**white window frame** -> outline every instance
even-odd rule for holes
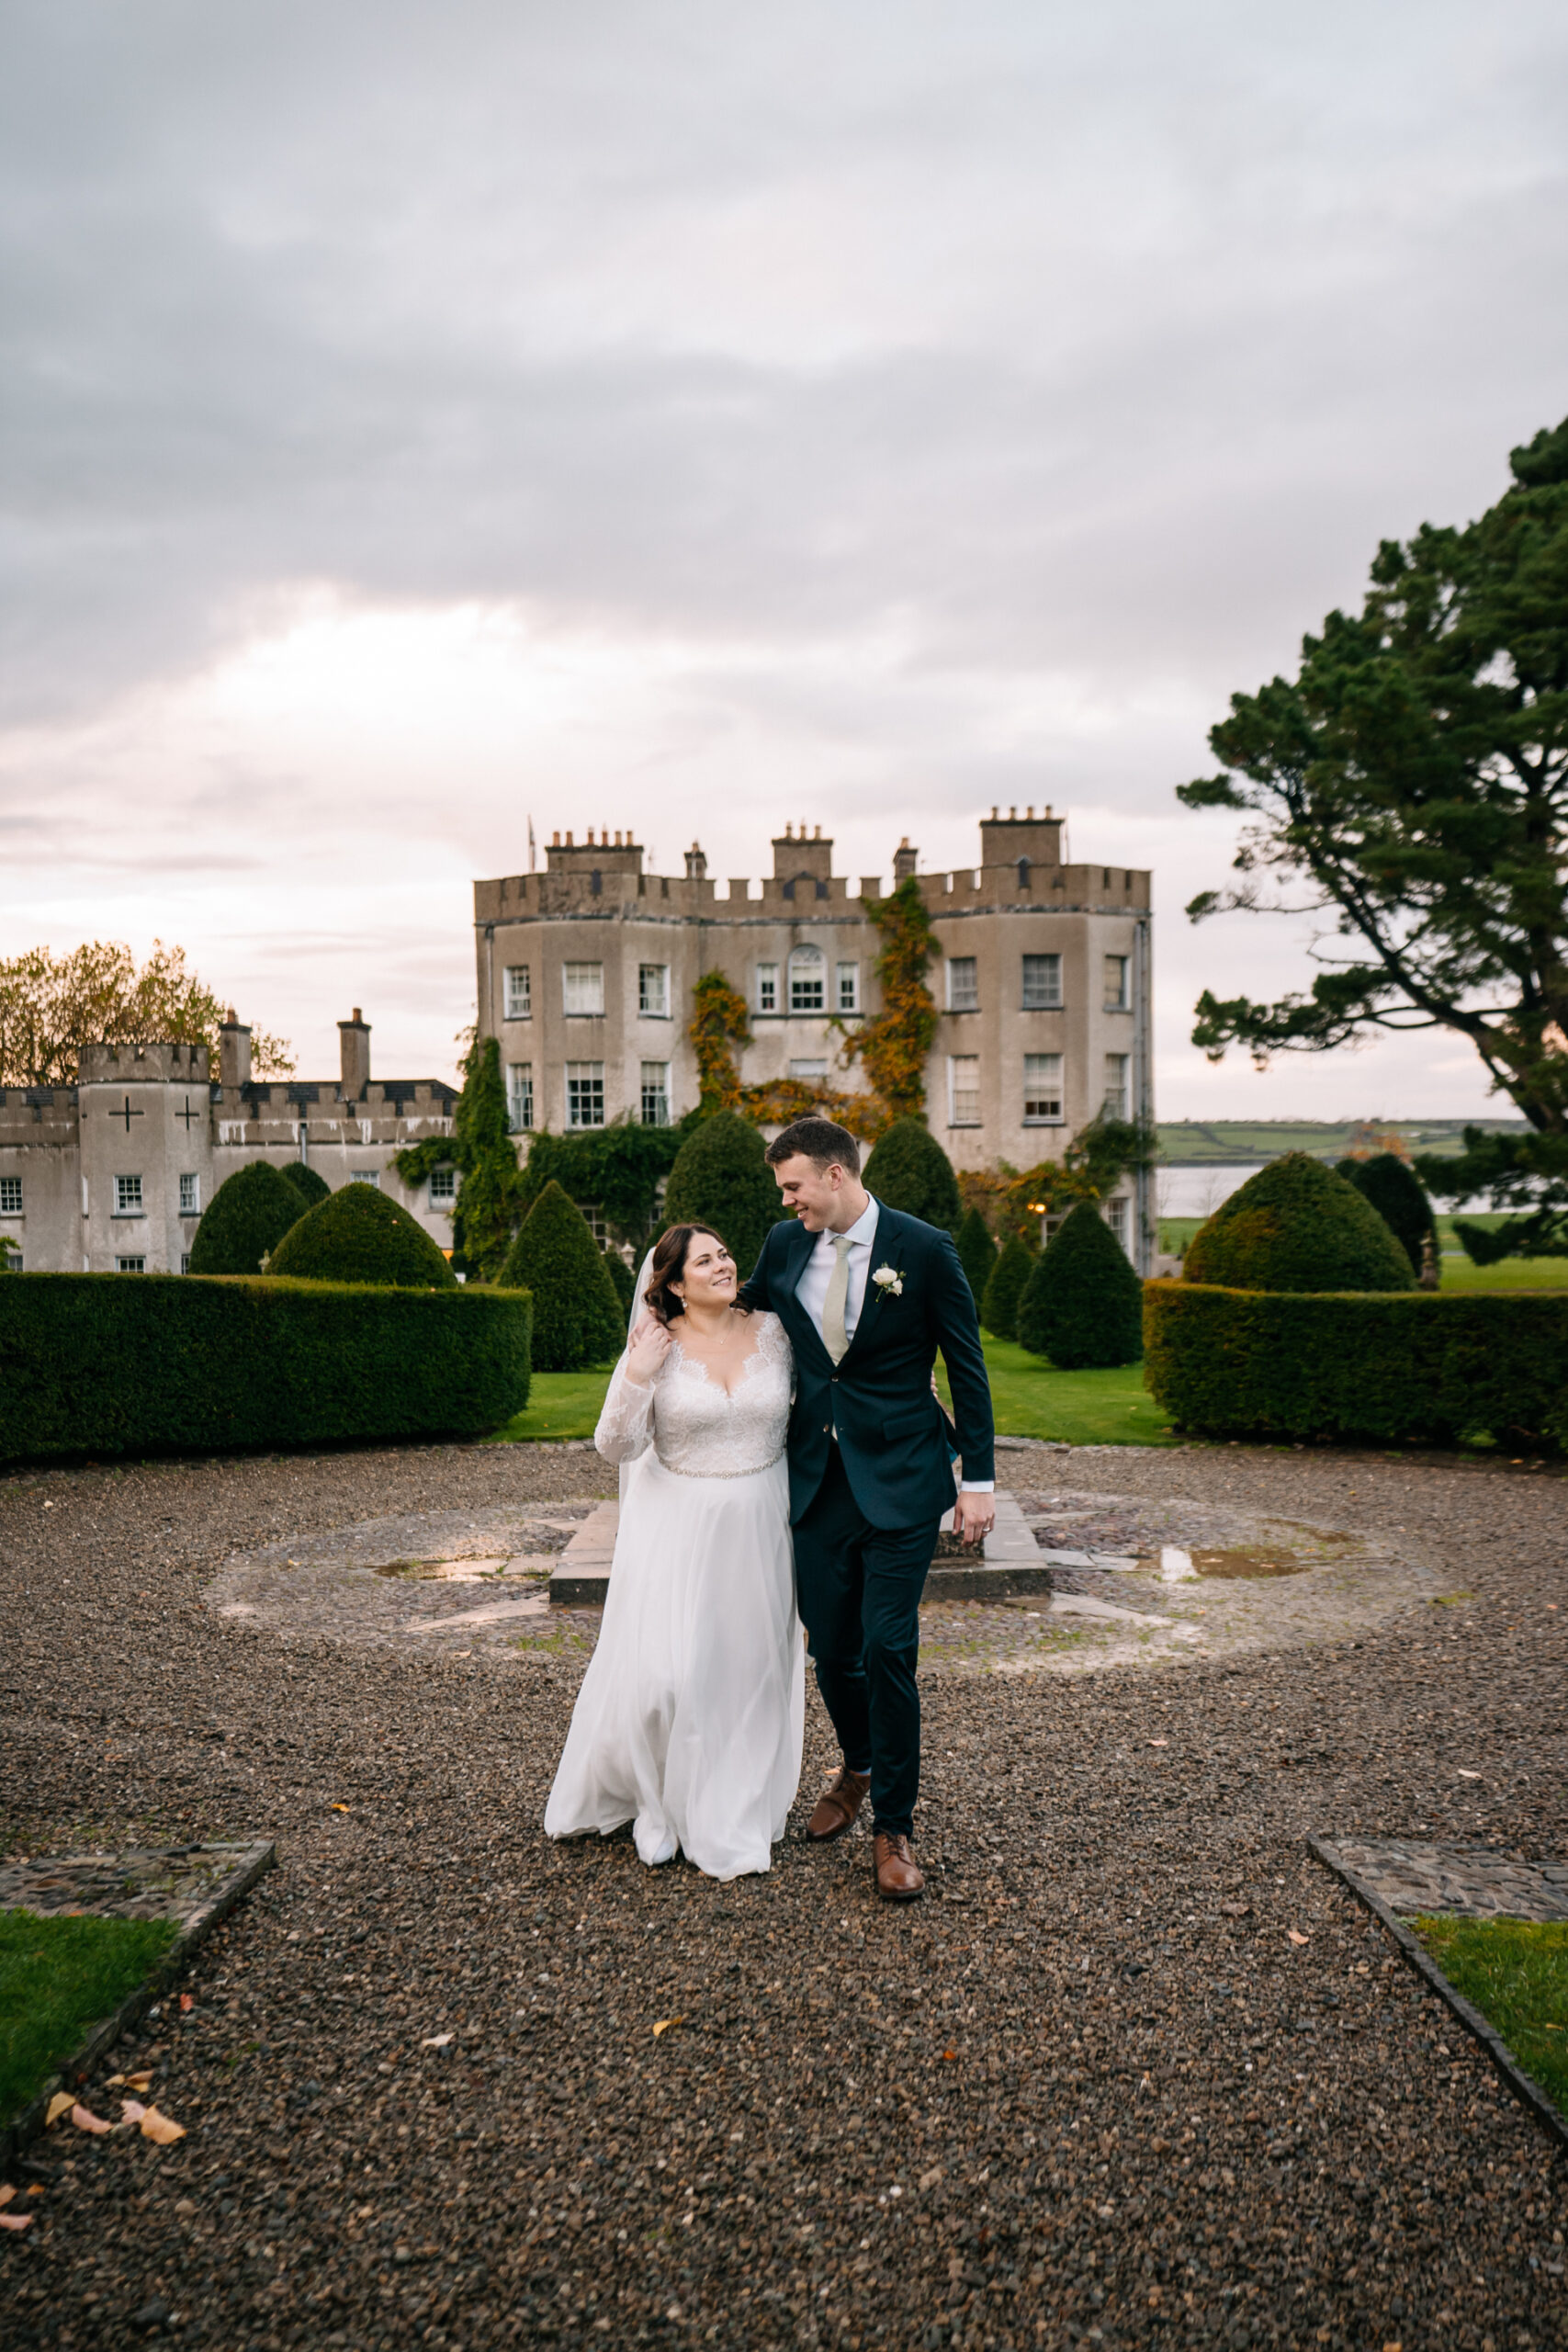
[[[604,1065],[602,1061],[572,1061],[566,1064],[564,1077],[566,1116],[566,1126],[570,1132],[589,1132],[605,1125]],[[580,1117],[573,1114],[583,1108],[597,1112],[597,1116]]]
[[[448,1205],[456,1202],[457,1189],[456,1166],[449,1164],[433,1169],[430,1172],[428,1182],[429,1198],[432,1207]]]
[[[179,1212],[181,1216],[201,1215],[199,1176],[197,1172],[184,1171],[179,1175]]]
[[[1023,1069],[1022,1124],[1026,1125],[1063,1125],[1065,1116],[1064,1055],[1059,1053],[1025,1054]]]
[[[840,1013],[857,1013],[860,1010],[860,967],[858,962],[840,961],[835,967],[835,1010]]]
[[[381,1178],[379,1170],[350,1170],[349,1182],[367,1184],[379,1189]]]
[[[0,1216],[21,1216],[24,1213],[24,1179],[19,1175],[6,1174],[0,1176]]]
[[[671,1125],[670,1062],[645,1059],[641,1064],[640,1090],[641,1123],[645,1125],[663,1127]]]
[[[121,1175],[117,1174],[115,1180],[116,1216],[142,1216],[145,1212],[142,1190],[142,1179],[140,1174]]]
[[[188,1275],[190,1272],[190,1251],[183,1251],[181,1257],[180,1272],[182,1275]]]
[[[670,1004],[670,967],[666,964],[644,964],[638,966],[638,1011],[640,1018],[667,1020],[671,1018]]]
[[[534,1125],[534,1081],[532,1062],[509,1064],[506,1074],[509,1128],[511,1132],[531,1132]]]
[[[779,965],[775,962],[758,963],[754,972],[756,1011],[766,1015],[779,1012]]]
[[[567,1017],[603,1017],[604,1011],[604,965],[602,961],[563,961],[562,967],[563,1014]]]
[[[1105,1115],[1124,1121],[1130,1118],[1129,1091],[1131,1069],[1131,1055],[1123,1052],[1105,1055],[1105,1082],[1102,1102]]]
[[[826,959],[821,949],[811,943],[801,943],[791,951],[788,962],[788,1009],[792,1016],[809,1017],[825,1014],[828,1010],[828,986]],[[815,991],[815,1001],[803,1001]]]
[[[978,982],[977,958],[974,956],[950,957],[946,959],[946,1009],[952,1012],[977,1012],[980,1008]]]
[[[816,1057],[792,1058],[787,1066],[790,1080],[808,1084],[824,1083],[829,1076],[829,1064],[826,1057]]]
[[[1021,1004],[1023,1011],[1061,1009],[1063,1004],[1062,972],[1062,955],[1057,952],[1043,952],[1037,954],[1025,954],[1021,959]]]
[[[947,1064],[949,1127],[977,1127],[983,1124],[980,1107],[980,1056],[974,1055],[948,1056]]]
[[[1105,986],[1104,1011],[1126,1011],[1131,1009],[1129,988],[1131,959],[1128,955],[1108,955],[1104,956]],[[1112,967],[1115,970],[1113,982]]]
[[[121,1274],[146,1274],[146,1259],[144,1253],[116,1255],[116,1272]]]
[[[1122,1250],[1130,1255],[1130,1202],[1127,1194],[1114,1193],[1102,1203],[1102,1211],[1106,1223]]]
[[[527,965],[505,967],[504,973],[503,1017],[508,1020],[531,1019],[531,967]]]

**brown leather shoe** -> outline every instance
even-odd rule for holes
[[[870,1787],[869,1774],[859,1774],[842,1765],[818,1803],[807,1824],[807,1836],[814,1841],[825,1842],[840,1837],[853,1825]]]
[[[886,1900],[910,1901],[921,1896],[925,1886],[924,1875],[914,1860],[909,1839],[903,1835],[892,1836],[879,1831],[874,1840],[874,1865],[878,1894]]]

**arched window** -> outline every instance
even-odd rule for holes
[[[822,951],[814,945],[803,944],[793,949],[789,960],[790,1010],[792,1013],[823,1012],[826,1009],[826,967]]]

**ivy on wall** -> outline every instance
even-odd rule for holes
[[[746,1001],[718,969],[710,969],[702,974],[693,988],[694,1015],[687,1030],[698,1061],[699,1109],[704,1115],[740,1107],[742,1088],[734,1049],[752,1041]]]
[[[925,1066],[938,1029],[938,1011],[925,976],[936,948],[932,923],[916,877],[907,876],[887,898],[865,903],[865,917],[879,932],[882,944],[874,967],[881,989],[882,1010],[846,1038],[843,1059],[862,1064],[886,1124],[902,1117],[925,1117]]]

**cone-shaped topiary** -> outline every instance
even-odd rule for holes
[[[533,1366],[538,1372],[578,1372],[615,1359],[626,1341],[626,1320],[604,1257],[581,1213],[554,1179],[538,1196],[511,1245],[499,1277],[499,1288],[529,1289],[534,1295]]]
[[[664,1227],[689,1222],[710,1226],[729,1249],[743,1281],[754,1267],[767,1232],[783,1213],[776,1180],[765,1161],[763,1142],[758,1131],[734,1111],[721,1111],[695,1126],[676,1158],[668,1181],[664,1207]]]
[[[305,1207],[310,1209],[330,1196],[331,1188],[320,1174],[301,1161],[288,1161],[280,1164],[280,1171],[288,1182],[298,1192]]]
[[[1256,1291],[1306,1292],[1410,1290],[1415,1283],[1405,1253],[1380,1215],[1354,1186],[1321,1162],[1302,1152],[1291,1152],[1269,1163],[1228,1198],[1194,1236],[1184,1257],[1183,1278],[1190,1282]]]
[[[636,1275],[617,1250],[606,1249],[603,1253],[603,1260],[620,1305],[623,1330],[627,1324],[636,1291]]]
[[[863,1172],[866,1188],[888,1206],[952,1233],[961,1221],[962,1206],[955,1175],[947,1155],[921,1120],[910,1116],[895,1122],[876,1143]]]
[[[305,1215],[306,1202],[276,1166],[258,1159],[238,1169],[219,1187],[198,1225],[190,1251],[190,1272],[199,1275],[257,1275],[288,1230]]]
[[[271,1253],[268,1274],[294,1279],[422,1289],[456,1287],[456,1277],[441,1250],[410,1213],[370,1184],[352,1180],[302,1216]]]
[[[1017,1337],[1022,1345],[1065,1370],[1122,1365],[1137,1362],[1142,1357],[1142,1285],[1119,1242],[1092,1202],[1080,1201],[1068,1214],[1031,1272],[1017,1309]]]
[[[1036,1254],[1016,1235],[1010,1238],[1001,1250],[988,1281],[981,1303],[981,1321],[995,1337],[1012,1340],[1016,1338],[1018,1304],[1036,1261]]]
[[[1435,1252],[1437,1245],[1435,1217],[1428,1196],[1416,1172],[1394,1152],[1381,1152],[1364,1160],[1343,1159],[1336,1171],[1351,1182],[1380,1214],[1404,1250],[1417,1277],[1423,1270],[1424,1247],[1429,1237]]]
[[[964,1216],[955,1238],[957,1252],[978,1312],[991,1274],[997,1263],[997,1249],[990,1231],[978,1209],[971,1208]]]

